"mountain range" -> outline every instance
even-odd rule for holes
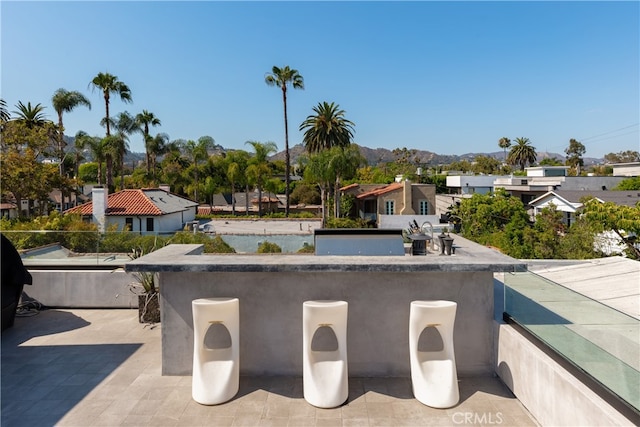
[[[505,151],[467,153],[459,155],[443,155],[425,150],[419,150],[407,149],[413,163],[427,165],[444,165],[459,161],[466,160],[472,162],[477,156],[482,155],[495,158],[499,160],[503,160]],[[383,163],[397,161],[402,153],[395,154],[393,150],[382,148],[371,148],[364,146],[358,146],[362,155],[367,161],[368,165],[373,166]],[[298,144],[290,148],[290,154],[291,164],[297,163],[299,157],[307,154],[302,144]],[[554,158],[560,161],[564,162],[566,158],[564,154],[547,152],[537,152],[537,158],[538,162],[546,158]],[[125,162],[129,163],[143,161],[145,157],[144,153],[128,152],[125,156]],[[601,164],[605,162],[603,158],[583,157],[585,166]],[[216,145],[215,149],[209,152],[211,154],[217,154],[232,150]],[[285,160],[285,152],[281,151],[270,157],[270,160]],[[67,144],[67,149],[73,147],[75,137],[65,136],[65,140]],[[89,153],[86,157],[91,158]]]
[[[466,153],[461,155],[442,155],[424,150],[416,150],[408,149],[411,154],[411,159],[420,164],[431,165],[443,165],[452,163],[458,161],[466,160],[471,162],[478,156],[482,155],[495,158],[499,160],[504,160],[504,151],[470,153]],[[361,153],[371,167],[383,163],[394,162],[400,158],[400,153],[395,155],[394,150],[382,148],[373,149],[365,146],[359,146]],[[294,165],[299,157],[306,154],[304,147],[301,143],[290,148],[290,153],[291,163]],[[545,152],[537,152],[537,158],[538,162],[546,158],[554,158],[560,161],[564,162],[566,158],[564,154]],[[588,157],[583,158],[585,166],[599,164],[603,163],[605,159]],[[283,151],[272,156],[271,160],[285,160],[285,152]]]

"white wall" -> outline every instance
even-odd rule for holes
[[[640,176],[640,162],[633,163],[612,165],[613,169],[613,176],[631,177]]]
[[[160,216],[134,216],[128,218],[133,218],[133,226],[131,231],[136,232],[142,231],[142,234],[152,234],[182,231],[186,222],[195,221],[195,208],[190,208],[189,210]],[[109,225],[117,224],[119,230],[123,230],[126,224],[126,216],[108,216],[107,219]],[[154,222],[154,228],[152,232],[147,233],[147,218],[153,218]]]

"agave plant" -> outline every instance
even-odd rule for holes
[[[149,272],[137,272],[131,274],[136,278],[136,282],[131,284],[131,288],[134,293],[142,293],[153,294],[158,292],[158,289],[156,285],[156,280],[155,273]],[[140,248],[133,248],[131,253],[129,254],[129,258],[132,260],[139,258],[145,255],[144,249]]]

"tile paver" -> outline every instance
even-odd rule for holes
[[[470,411],[477,418],[473,425],[500,421],[501,425],[538,425],[521,404],[497,378],[485,377],[460,378],[461,404],[449,409],[434,409],[421,404],[413,398],[410,379],[406,378],[349,378],[349,400],[342,407],[331,409],[314,408],[303,399],[302,377],[241,377],[240,390],[235,398],[224,404],[213,406],[200,405],[191,399],[191,377],[161,376],[160,325],[152,327],[137,323],[137,310],[64,310],[48,309],[33,317],[17,318],[14,327],[2,333],[1,396],[1,426],[6,427],[30,425],[39,426],[289,426],[444,426],[470,425],[460,422]]]

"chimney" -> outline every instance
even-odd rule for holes
[[[403,183],[403,207],[400,212],[401,215],[408,215],[415,214],[415,212],[412,208],[412,186],[410,180],[404,180]]]
[[[108,205],[108,191],[106,188],[99,186],[95,186],[92,190],[92,201],[93,213],[92,220],[97,226],[99,232],[104,233],[106,228],[106,220],[105,216]]]
[[[160,190],[163,190],[167,192],[170,192],[170,185],[168,184],[160,184],[159,187]]]

